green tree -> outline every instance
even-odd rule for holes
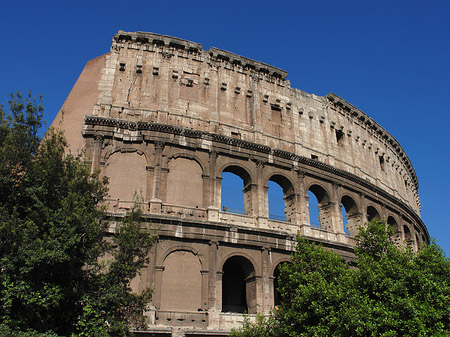
[[[101,336],[127,336],[129,325],[142,323],[142,311],[150,296],[149,290],[139,295],[131,293],[130,282],[147,262],[147,254],[155,239],[151,232],[142,228],[140,211],[136,208],[124,219],[114,234],[106,235],[108,224],[104,208],[102,204],[107,192],[107,180],[99,181],[97,174],[90,174],[90,168],[79,157],[69,153],[63,134],[50,129],[42,141],[38,135],[38,130],[42,125],[42,101],[33,100],[29,94],[25,99],[20,93],[11,96],[8,111],[3,105],[0,109],[0,319],[8,328],[18,330],[32,329],[39,332],[52,331],[60,335]]]
[[[409,249],[397,247],[391,239],[393,231],[382,221],[375,220],[360,229],[355,250],[355,265],[350,267],[341,260],[339,256],[298,236],[296,250],[292,257],[292,263],[284,264],[281,268],[279,287],[282,300],[278,309],[266,320],[260,318],[255,324],[247,322],[242,329],[233,332],[233,337],[270,336],[450,336],[450,262],[441,249],[434,243],[426,246],[415,254]]]

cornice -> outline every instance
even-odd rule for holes
[[[333,93],[329,93],[326,97],[329,101],[338,106],[341,106],[352,118],[357,119],[381,138],[388,145],[394,150],[402,161],[404,165],[407,169],[413,181],[413,184],[418,192],[419,185],[417,177],[415,171],[409,158],[399,143],[392,135],[365,113],[355,107],[351,104],[340,97]]]
[[[157,132],[183,136],[190,138],[207,140],[266,154],[270,154],[276,157],[289,160],[324,171],[351,181],[367,189],[397,205],[416,221],[424,232],[428,234],[426,227],[420,217],[409,205],[372,183],[351,173],[322,162],[302,156],[297,155],[291,152],[278,149],[272,149],[271,147],[222,135],[196,130],[181,128],[183,127],[141,121],[135,122],[107,117],[93,116],[85,116],[84,121],[84,125],[93,127],[97,126],[113,128],[108,131],[103,130],[86,129],[82,132],[84,137],[94,137],[98,132],[102,132],[105,138],[112,137],[116,128],[138,131],[144,131],[148,130]],[[140,136],[136,142],[143,142]]]

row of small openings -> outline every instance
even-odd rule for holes
[[[125,71],[126,65],[126,63],[119,63],[119,71]],[[159,67],[153,67],[152,75],[159,75]],[[136,73],[140,74],[141,72],[142,74],[142,65],[137,65],[136,68]]]

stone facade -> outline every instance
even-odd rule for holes
[[[320,97],[291,87],[285,71],[217,48],[203,50],[201,44],[152,33],[119,31],[114,37],[110,52],[88,63],[52,125],[64,130],[72,151],[84,151],[93,168],[110,178],[110,190],[107,205],[111,220],[111,232],[130,208],[137,194],[149,226],[158,228],[159,240],[150,253],[150,263],[132,283],[136,292],[151,287],[155,292],[147,313],[149,329],[139,335],[209,336],[224,335],[243,321],[242,311],[251,315],[269,312],[277,301],[276,286],[277,265],[289,260],[297,232],[350,260],[353,256],[354,237],[358,227],[374,217],[386,219],[393,226],[398,244],[407,244],[416,249],[429,240],[428,231],[421,220],[417,178],[410,161],[398,142],[371,118],[335,94]],[[232,173],[243,179],[243,212],[233,212],[221,206],[221,184],[223,171]],[[271,180],[283,188],[285,208],[285,221],[273,220],[269,215],[267,184]],[[308,190],[318,199],[320,226],[310,224]],[[345,233],[341,208],[345,208],[348,225]]]

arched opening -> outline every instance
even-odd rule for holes
[[[417,246],[417,248],[420,249],[422,248],[422,243],[418,235],[417,234],[415,235]]]
[[[221,191],[221,201],[222,211],[246,215],[252,214],[251,182],[250,176],[243,168],[236,166],[229,166],[222,172]]]
[[[291,183],[288,179],[283,176],[279,175],[273,175],[268,182],[268,187],[267,196],[268,201],[269,217],[271,219],[290,222],[294,222],[295,214],[295,198],[294,189]]]
[[[327,230],[332,231],[331,209],[330,208],[329,197],[325,189],[318,185],[312,185],[308,190],[308,204],[310,219],[310,226],[320,228]]]
[[[369,222],[373,220],[374,219],[381,220],[380,216],[377,210],[372,206],[368,206],[367,211],[367,221]]]
[[[387,220],[387,224],[392,228],[393,232],[393,240],[397,245],[401,245],[401,233],[398,225],[395,219],[391,216],[389,216]]]
[[[278,306],[280,304],[281,300],[281,295],[279,289],[279,279],[280,275],[281,267],[286,264],[290,262],[286,261],[285,261],[278,264],[274,271],[273,277],[273,281],[274,301],[274,307]]]
[[[256,281],[254,275],[254,268],[250,261],[243,257],[239,256],[233,256],[226,261],[223,266],[222,285],[222,312],[252,313],[256,313]]]
[[[357,206],[355,201],[351,197],[347,196],[343,196],[341,199],[341,210],[345,233],[350,236],[355,236],[358,232],[360,224],[360,214]]]
[[[413,246],[413,237],[410,230],[408,226],[404,225],[403,227],[405,240],[407,245],[408,246],[412,248]]]

